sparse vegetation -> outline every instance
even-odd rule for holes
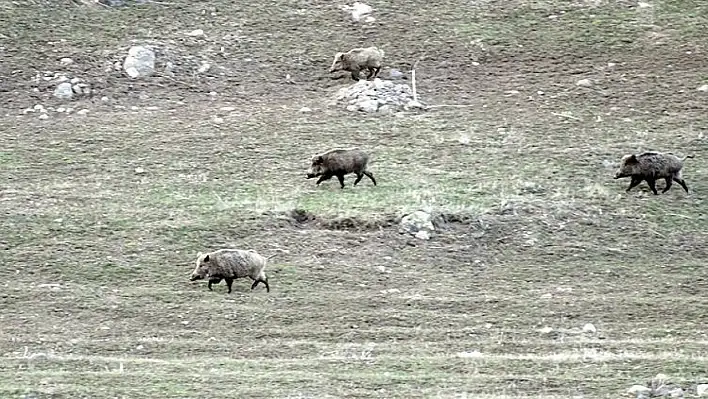
[[[690,398],[708,377],[705,262],[708,258],[706,93],[695,89],[706,82],[707,6],[688,1],[655,0],[648,7],[625,1],[522,1],[370,3],[376,23],[356,23],[334,3],[321,1],[251,3],[172,0],[119,8],[81,6],[69,1],[4,2],[0,7],[0,247],[4,279],[0,296],[0,398],[350,397],[616,398],[662,372]],[[325,105],[345,82],[330,80],[327,73],[335,50],[371,45],[385,49],[387,67],[407,71],[416,61],[417,91],[428,104],[465,105],[435,108],[403,117],[357,114]],[[279,254],[268,263],[270,294],[252,293],[246,284],[234,284],[231,295],[188,282],[197,253],[225,246]],[[655,197],[644,184],[625,194],[626,181],[612,179],[621,155],[651,150],[695,155],[684,167],[692,194],[677,189]],[[315,185],[304,178],[312,155],[330,147],[365,148],[378,184]],[[163,73],[133,81],[112,66],[135,43],[155,44],[158,59],[166,54],[177,65],[174,77]],[[95,91],[93,97],[63,102],[50,96],[53,88],[36,74],[60,70],[82,78]],[[428,242],[397,233],[396,218],[419,208],[445,217]],[[27,110],[37,104],[89,109],[86,115],[52,113],[46,120]],[[212,68],[201,74],[186,73],[206,59]],[[60,58],[72,57],[74,64],[61,66]],[[204,36],[184,35],[201,28]],[[595,332],[581,330],[592,322]]]

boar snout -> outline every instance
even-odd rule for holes
[[[193,281],[198,280],[203,278],[203,277],[197,274],[192,274],[190,278],[190,281]]]
[[[317,175],[313,173],[307,173],[306,175],[306,179],[311,179],[317,177]]]

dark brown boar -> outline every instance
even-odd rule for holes
[[[665,193],[671,188],[673,181],[679,183],[688,194],[688,188],[682,176],[681,169],[682,171],[683,163],[687,158],[693,158],[692,154],[681,159],[670,153],[650,152],[645,152],[640,154],[635,154],[625,155],[621,160],[619,168],[616,172],[614,179],[627,177],[631,177],[630,186],[626,189],[626,193],[645,180],[654,194],[658,195],[655,185],[656,180],[661,179],[665,179],[666,185],[662,192]]]
[[[372,173],[367,170],[368,154],[357,148],[351,149],[334,149],[312,157],[311,164],[306,174],[307,180],[319,176],[316,185],[335,176],[338,178],[342,189],[344,188],[344,176],[348,174],[353,173],[357,175],[354,185],[356,186],[365,174],[376,187],[376,181]]]

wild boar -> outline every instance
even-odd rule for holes
[[[311,160],[311,164],[305,177],[309,179],[320,176],[316,185],[335,176],[338,178],[342,189],[344,188],[344,176],[351,173],[355,173],[358,176],[354,182],[355,187],[365,174],[373,183],[375,187],[377,184],[373,174],[367,170],[367,165],[369,158],[368,154],[356,147],[351,149],[335,149],[313,156]]]
[[[190,278],[190,282],[209,277],[208,288],[212,291],[211,284],[218,283],[223,279],[225,280],[228,288],[228,293],[231,293],[233,280],[238,278],[249,277],[254,281],[251,287],[252,290],[261,282],[265,284],[267,292],[269,292],[269,286],[268,279],[265,273],[265,267],[267,263],[267,258],[252,250],[228,249],[220,249],[220,250],[198,255],[195,268]]]
[[[688,158],[693,158],[692,154],[681,159],[670,153],[650,152],[645,152],[640,154],[635,154],[625,155],[621,160],[619,168],[616,172],[614,179],[627,177],[631,177],[631,181],[629,187],[625,190],[628,192],[643,181],[646,180],[648,185],[654,194],[658,195],[655,185],[656,179],[664,179],[666,183],[666,187],[662,190],[662,194],[667,192],[671,188],[673,181],[679,183],[688,194],[688,188],[682,176],[683,162]]]
[[[382,67],[382,63],[384,55],[384,51],[374,47],[368,47],[366,48],[355,48],[345,53],[341,52],[337,52],[329,72],[331,73],[342,70],[350,72],[353,80],[357,81],[360,79],[359,75],[361,70],[368,70],[367,80],[371,78],[376,78]]]

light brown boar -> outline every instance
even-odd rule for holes
[[[240,278],[249,277],[254,281],[251,287],[253,290],[261,281],[266,287],[268,293],[269,291],[269,284],[265,269],[267,262],[267,258],[252,250],[228,249],[222,249],[198,255],[195,268],[190,278],[190,282],[209,277],[208,288],[212,291],[212,283],[218,284],[224,278],[228,288],[228,293],[231,293],[233,280]]]
[[[666,183],[666,187],[662,190],[662,194],[667,192],[671,187],[674,181],[680,184],[687,193],[689,192],[688,188],[682,176],[683,162],[688,158],[693,158],[692,154],[681,159],[670,153],[650,152],[645,152],[640,154],[633,154],[625,155],[621,160],[619,168],[615,174],[615,179],[627,177],[631,177],[630,186],[626,189],[626,193],[645,180],[654,194],[658,195],[655,185],[656,180],[660,179],[664,179]]]
[[[357,175],[354,185],[355,186],[359,183],[365,174],[373,183],[376,187],[376,181],[372,173],[367,170],[367,165],[369,158],[368,154],[357,148],[351,149],[335,149],[313,156],[311,160],[311,164],[306,175],[307,179],[319,177],[316,185],[335,176],[338,178],[342,189],[344,188],[344,176],[348,174],[353,173]]]
[[[337,52],[329,72],[331,73],[342,70],[350,72],[353,80],[358,81],[360,78],[360,71],[364,70],[368,70],[367,80],[371,78],[376,78],[381,69],[384,55],[384,51],[372,46],[365,48],[355,48],[345,53],[341,52]]]

